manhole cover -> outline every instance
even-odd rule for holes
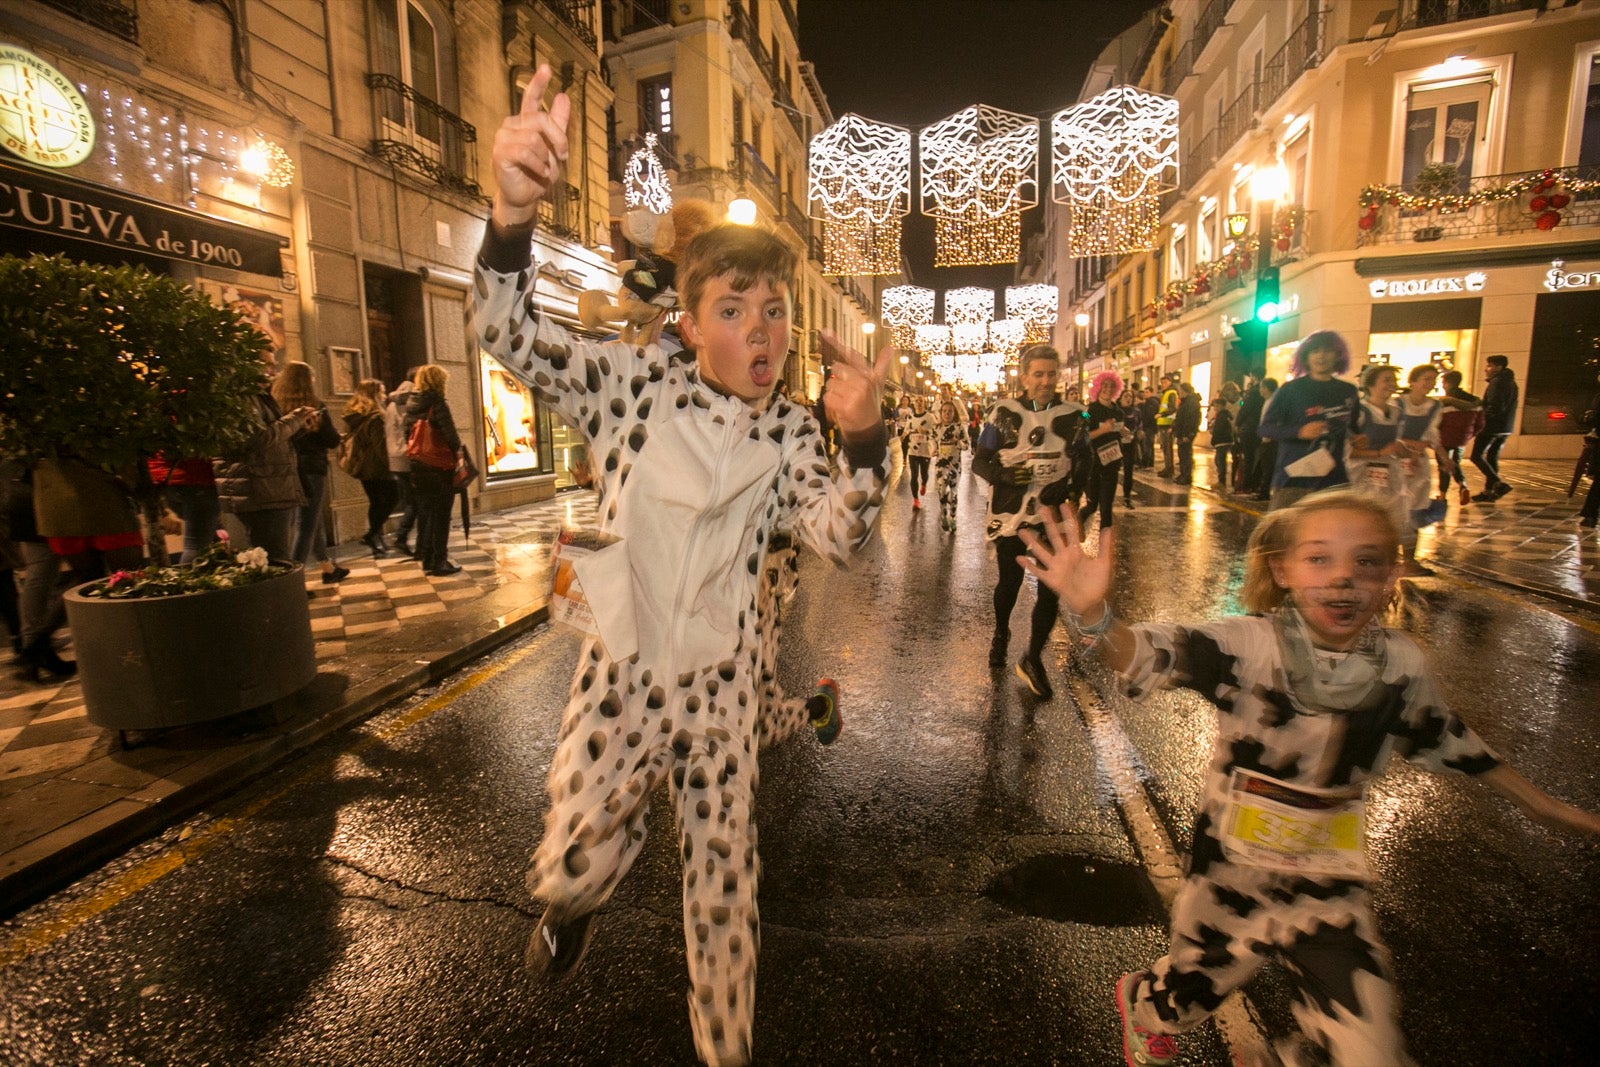
[[[1108,926],[1148,925],[1165,922],[1160,902],[1142,867],[1089,856],[1046,854],[1032,857],[1000,873],[982,894],[1009,910],[1056,921]]]

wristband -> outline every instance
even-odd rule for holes
[[[1092,645],[1108,632],[1114,621],[1114,617],[1108,601],[1102,599],[1102,618],[1091,626],[1084,626],[1080,616],[1067,613],[1067,620],[1078,630],[1081,637],[1085,639],[1085,644]]]

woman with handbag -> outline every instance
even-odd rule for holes
[[[389,550],[383,539],[383,528],[397,501],[398,491],[390,470],[383,405],[385,394],[383,383],[373,378],[358,383],[344,413],[346,431],[341,447],[339,462],[342,470],[360,482],[368,502],[366,532],[360,540],[372,550],[374,559],[386,558]]]
[[[413,390],[407,399],[404,422],[413,493],[417,509],[416,554],[426,575],[443,577],[458,573],[462,568],[447,558],[446,552],[457,465],[461,450],[461,442],[444,395],[448,380],[447,372],[437,364],[422,366],[416,373]]]
[[[323,513],[327,497],[328,451],[340,443],[340,437],[323,402],[317,395],[311,366],[301,361],[286,361],[273,383],[272,395],[280,410],[309,412],[304,426],[292,439],[297,461],[297,471],[304,502],[301,506],[292,558],[306,566],[313,556],[320,563],[322,584],[337,584],[350,574],[349,569],[338,565],[331,557],[324,532]]]

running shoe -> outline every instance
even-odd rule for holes
[[[1491,502],[1497,499],[1497,494],[1491,489],[1487,489],[1471,497],[1472,501],[1482,503]]]
[[[1053,690],[1047,678],[1042,662],[1035,658],[1026,656],[1016,663],[1015,672],[1035,696],[1041,700],[1050,700],[1053,696]]]
[[[1472,497],[1470,491],[1466,485],[1459,486],[1459,495],[1458,504],[1461,506],[1466,506],[1470,504]]]
[[[922,506],[921,504],[920,497],[914,496],[913,501],[913,508],[916,510],[920,510]]]
[[[837,738],[842,728],[841,695],[838,683],[829,678],[822,678],[817,685],[817,691],[807,702],[812,713],[810,722],[821,745],[830,745]]]
[[[530,940],[525,956],[525,964],[537,979],[548,981],[563,977],[577,969],[585,955],[593,929],[594,913],[590,912],[562,922],[553,918],[553,908],[547,906]]]
[[[1497,500],[1511,492],[1512,488],[1509,484],[1502,481],[1497,484],[1493,491],[1493,499]]]
[[[1122,1024],[1124,1058],[1128,1067],[1165,1067],[1177,1056],[1177,1042],[1172,1036],[1153,1033],[1138,1025],[1133,1019],[1133,997],[1138,985],[1148,972],[1140,971],[1122,975],[1116,986],[1116,1001]]]

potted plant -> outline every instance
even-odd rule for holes
[[[195,290],[141,268],[97,266],[57,257],[0,257],[0,453],[20,458],[36,470],[53,465],[82,465],[116,475],[136,471],[155,453],[171,457],[222,456],[237,452],[249,438],[255,418],[254,398],[262,389],[264,337],[234,311],[217,306]],[[98,724],[121,730],[151,728],[220,717],[268,702],[307,683],[315,669],[303,587],[269,610],[250,600],[298,583],[285,570],[268,581],[207,587],[198,572],[174,580],[175,596],[67,597],[89,717]],[[173,621],[183,611],[198,612],[214,639],[252,640],[270,645],[286,664],[281,681],[271,684],[236,678],[234,699],[220,700],[206,679],[231,668],[202,648],[186,645],[197,631],[192,621]],[[208,696],[169,710],[139,703],[157,684],[168,694],[189,688]],[[141,660],[147,686],[141,689],[112,662]],[[265,610],[274,628],[265,640],[255,617]],[[154,589],[154,578],[145,578],[139,588]]]

